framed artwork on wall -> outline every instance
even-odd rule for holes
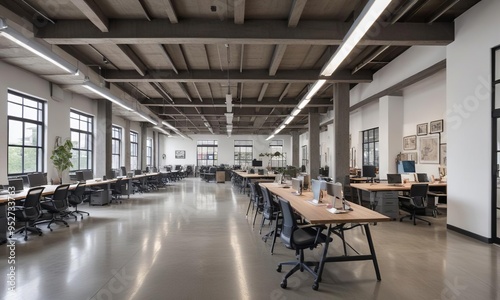
[[[439,135],[430,135],[425,137],[421,137],[419,140],[419,153],[420,163],[425,164],[439,164],[439,153],[440,149],[439,142]]]
[[[416,150],[416,135],[411,135],[413,136],[409,136],[403,137],[403,150]]]
[[[438,120],[430,122],[430,133],[436,133],[443,132],[443,119],[439,120]]]
[[[175,158],[178,159],[185,159],[185,150],[175,150]]]
[[[419,136],[423,135],[427,135],[428,133],[428,123],[424,123],[422,124],[418,124],[417,127],[417,135]]]
[[[440,145],[440,165],[444,167],[446,166],[447,162],[447,144],[445,143],[441,144]]]

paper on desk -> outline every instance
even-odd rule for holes
[[[326,204],[324,203],[319,202],[312,200],[307,200],[307,202],[313,205],[318,206],[326,206]]]

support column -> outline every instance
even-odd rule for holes
[[[307,171],[311,179],[316,179],[319,175],[320,163],[320,137],[319,114],[316,108],[310,108],[309,113],[309,121],[308,119],[309,127],[309,138],[308,157],[309,167]]]
[[[389,173],[397,173],[397,170],[395,162],[396,156],[401,152],[401,141],[403,134],[403,114],[404,110],[403,101],[403,97],[397,96],[386,96],[379,99],[379,178],[386,179],[386,175]]]
[[[112,107],[111,102],[104,100],[98,100],[98,107],[96,127],[97,134],[96,135],[95,159],[96,165],[94,171],[94,177],[101,177],[105,175],[111,179],[112,157]]]
[[[335,83],[333,87],[334,95],[333,93],[334,103],[334,159],[333,174],[332,176],[335,182],[340,182],[344,184],[345,177],[349,175],[349,127],[350,115],[349,108],[350,104],[349,85],[348,83]]]
[[[297,167],[301,166],[300,165],[300,139],[299,141],[300,137],[299,132],[295,131],[291,133],[292,137],[292,154],[291,152],[292,158],[291,165]]]
[[[146,148],[147,144],[147,131],[148,127],[147,123],[142,122],[144,123],[141,123],[141,139],[140,146],[141,152],[140,150],[141,155],[140,156],[141,158],[139,163],[138,164],[138,168],[139,168],[144,171],[147,165],[146,162],[146,156],[147,152]]]
[[[158,141],[159,133],[158,133],[155,131],[153,131],[153,146],[152,163],[152,167],[157,166],[158,158],[158,145],[159,145]]]
[[[124,165],[128,171],[131,169],[130,160],[131,162],[131,156],[130,137],[130,120],[125,120],[124,133],[124,139],[123,137],[125,147],[124,150]]]

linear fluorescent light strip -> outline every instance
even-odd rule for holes
[[[7,26],[4,19],[0,19],[0,34],[15,43],[27,50],[44,59],[50,62],[61,69],[65,71],[74,75],[78,75],[79,73],[78,68],[69,63],[59,56],[34,40],[27,38],[20,33]]]
[[[291,122],[294,118],[294,116],[292,115],[290,116],[285,120],[284,124],[287,125],[290,123],[291,123]]]
[[[133,109],[124,104],[120,99],[110,93],[109,90],[101,88],[97,86],[90,82],[85,82],[82,86],[93,92],[103,97],[129,111],[133,111]]]
[[[333,73],[349,54],[352,50],[359,42],[386,8],[390,4],[391,0],[371,0],[364,8],[360,15],[351,27],[343,41],[337,50],[322,70],[320,74],[323,76],[329,76]]]
[[[273,135],[272,135],[265,139],[268,140],[269,140],[275,137],[274,133]]]
[[[151,118],[137,111],[134,111],[135,113],[147,121],[151,123],[156,126],[157,125],[159,124]]]
[[[307,93],[304,98],[304,100],[308,99],[309,100],[316,94],[319,89],[323,86],[326,81],[325,79],[320,79],[315,82],[311,88]]]
[[[168,136],[169,137],[171,137],[170,133],[167,132],[167,131],[160,127],[156,126],[154,127],[153,128]]]

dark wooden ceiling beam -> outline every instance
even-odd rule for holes
[[[373,78],[372,72],[364,70],[351,74],[351,70],[340,70],[335,72],[332,76],[326,77],[319,76],[320,70],[313,69],[311,70],[284,70],[277,72],[275,76],[270,76],[268,70],[248,70],[242,73],[236,70],[229,71],[229,76],[231,82],[276,83],[308,83],[316,81],[318,79],[325,79],[329,82],[338,82],[361,83],[371,82]],[[149,70],[145,76],[139,76],[135,71],[122,70],[103,70],[103,76],[106,81],[111,82],[193,82],[220,83],[227,84],[228,78],[228,72],[213,70],[201,70],[181,71],[177,74],[170,70]]]
[[[221,22],[217,20],[185,20],[178,24],[169,24],[159,18],[151,21],[143,20],[128,20],[114,19],[109,21],[111,32],[103,32],[91,25],[90,20],[60,20],[54,25],[41,27],[35,36],[53,44],[137,44],[150,43],[173,44],[266,44],[339,45],[350,28],[350,23],[321,20],[309,20],[301,22],[301,26],[292,29],[287,26],[286,21],[278,20],[248,20],[243,24],[235,24],[231,22]],[[422,23],[407,23],[399,22],[394,24],[386,23],[377,23],[379,27],[379,33],[370,35],[361,40],[359,45],[386,45],[401,46],[424,45],[446,45],[454,41],[454,22],[428,24]]]

